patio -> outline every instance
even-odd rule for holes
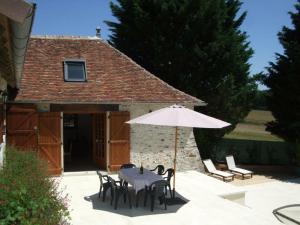
[[[188,201],[185,205],[170,205],[166,211],[158,204],[155,205],[154,212],[151,212],[149,204],[144,208],[141,203],[139,208],[135,208],[129,209],[128,204],[124,204],[123,201],[119,201],[119,208],[115,211],[110,204],[110,199],[109,195],[104,203],[98,198],[99,178],[93,170],[92,172],[72,173],[66,173],[61,178],[61,186],[65,188],[65,192],[69,194],[72,224],[113,224],[111,223],[120,225],[125,224],[158,224],[160,223],[173,225],[180,224],[207,224],[205,225],[227,224],[238,225],[249,224],[253,225],[258,224],[280,224],[272,214],[272,210],[278,206],[300,202],[300,179],[294,179],[287,182],[274,180],[270,182],[259,184],[243,186],[234,186],[235,183],[225,183],[214,178],[205,175],[195,171],[177,172],[176,191]]]

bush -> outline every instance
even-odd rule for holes
[[[38,158],[36,153],[31,151],[21,151],[11,148],[6,148],[6,154],[5,163],[0,173],[0,224],[3,225],[19,224],[30,225],[55,225],[68,223],[69,213],[66,205],[67,201],[66,196],[62,197],[62,193],[58,191],[58,184],[56,180],[48,175],[46,163]]]
[[[236,159],[237,163],[245,164],[266,165],[292,165],[295,157],[294,154],[295,145],[291,143],[282,142],[266,141],[242,140],[236,139],[223,139],[212,151],[211,157],[214,161],[221,162],[225,162],[225,157],[230,154],[234,155]]]

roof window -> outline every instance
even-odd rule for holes
[[[83,82],[87,80],[86,73],[86,64],[85,60],[77,59],[72,59],[68,60],[65,60],[64,63],[64,77],[65,81],[76,82]]]

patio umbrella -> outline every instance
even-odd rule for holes
[[[225,122],[215,118],[197,112],[180,105],[172,105],[172,106],[160,109],[147,114],[141,116],[126,122],[126,123],[133,124],[160,125],[158,126],[170,126],[175,127],[175,142],[174,163],[174,167],[173,190],[173,198],[175,195],[175,181],[176,167],[177,147],[178,131],[178,127],[182,127],[205,128],[222,128],[230,125],[230,123]]]

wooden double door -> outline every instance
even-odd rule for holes
[[[10,105],[7,115],[7,136],[8,144],[19,148],[19,149],[36,151],[40,158],[44,159],[48,164],[49,172],[52,174],[59,174],[63,171],[62,164],[62,129],[62,125],[61,121],[62,117],[60,112],[37,112],[37,111],[34,105]],[[93,113],[92,125],[93,133],[93,159],[100,169],[108,169],[113,171],[118,170],[121,164],[130,162],[130,126],[124,122],[130,120],[129,112],[108,112],[108,118],[106,113]]]
[[[124,123],[130,119],[129,112],[109,112],[106,120],[106,113],[99,114],[93,114],[93,141],[94,145],[93,150],[93,159],[101,169],[108,169],[112,171],[118,170],[123,163],[128,163],[130,160],[130,129],[129,125]]]
[[[37,152],[38,156],[46,161],[48,165],[49,173],[56,175],[61,174],[62,170],[61,157],[61,116],[59,112],[47,112],[37,113],[36,107],[32,106],[13,105],[9,107],[7,115],[7,140],[9,145],[14,146],[21,150],[27,151],[29,150]]]

